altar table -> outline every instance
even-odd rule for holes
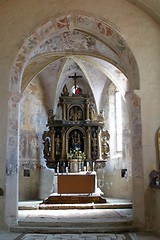
[[[57,174],[58,179],[58,194],[91,194],[95,192],[96,182],[96,175],[93,171],[92,173],[77,173],[61,174]]]

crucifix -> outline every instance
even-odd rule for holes
[[[83,77],[81,76],[76,75],[76,74],[75,72],[74,76],[69,76],[69,78],[73,78],[74,79],[75,91],[76,94],[77,85],[76,87],[77,83],[77,78]]]

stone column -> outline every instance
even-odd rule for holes
[[[98,138],[97,145],[97,159],[102,159],[101,145],[101,129],[102,128],[98,127],[97,134],[97,140]]]
[[[23,95],[16,91],[12,91],[11,94],[8,105],[9,105],[8,118],[8,133],[7,152],[6,173],[6,191],[5,196],[6,200],[5,205],[5,220],[7,225],[10,226],[16,225],[18,220],[18,206],[19,184],[19,142],[20,132],[19,134],[20,126],[20,103],[23,101],[24,97]]]
[[[144,213],[145,211],[144,206],[146,205],[145,201],[144,196],[146,196],[146,201],[147,203],[149,197],[151,200],[152,190],[148,190],[148,197],[147,194],[147,190],[144,195],[144,184],[143,180],[144,176],[143,167],[142,143],[142,133],[141,112],[141,102],[139,96],[138,96],[132,92],[127,92],[125,96],[128,106],[130,118],[131,134],[132,159],[132,173],[133,197],[132,201],[133,205],[133,222],[134,226],[138,227],[139,226],[143,226],[145,222],[145,217]],[[152,221],[154,217],[154,212],[152,217],[152,208],[149,207],[147,213],[147,217],[148,221]],[[150,227],[152,223],[153,222],[150,222]]]
[[[65,155],[66,149],[65,150],[66,142],[66,132],[64,127],[63,126],[61,133],[62,131],[62,146],[61,159],[64,160],[65,159]]]
[[[54,161],[55,159],[55,131],[53,128],[51,131],[50,141],[51,139],[51,160]]]
[[[90,121],[89,114],[89,100],[86,100],[86,109],[87,107],[86,112],[86,121]]]
[[[88,127],[87,132],[87,160],[91,160],[91,129],[92,128]]]

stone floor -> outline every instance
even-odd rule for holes
[[[117,205],[116,209],[112,208],[114,204],[124,203],[129,204],[130,202],[125,200],[109,199],[108,204],[111,204],[111,209],[86,209],[50,210],[38,210],[39,202],[20,202],[19,205],[19,222],[21,222],[21,228],[16,232],[0,232],[0,240],[75,240],[137,240],[160,240],[160,237],[154,235],[149,233],[137,232],[124,232],[120,233],[116,232],[101,232],[86,233],[74,231],[69,234],[65,226],[70,223],[76,226],[76,221],[82,225],[82,222],[86,226],[85,224],[88,223],[96,225],[96,223],[103,223],[107,224],[107,220],[109,223],[112,221],[119,224],[118,221],[123,221],[127,218],[127,221],[132,221],[132,210],[130,207],[126,209],[121,208]],[[32,233],[28,231],[22,231],[31,221],[31,225],[37,224],[41,227],[46,225],[49,228],[43,228],[46,230],[44,232]],[[59,233],[51,232],[47,230],[54,224],[60,223],[60,229]],[[63,233],[62,232],[62,227],[64,228]],[[31,210],[27,209],[33,209]]]
[[[20,233],[16,233],[0,232],[0,240],[160,240],[160,237],[158,237],[148,233],[132,233],[110,234],[66,234],[32,234],[28,233],[26,234]]]

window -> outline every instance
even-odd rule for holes
[[[116,126],[116,142],[117,152],[121,152],[122,150],[122,97],[120,92],[118,91],[116,91],[115,94],[115,112],[116,122],[115,120]]]

